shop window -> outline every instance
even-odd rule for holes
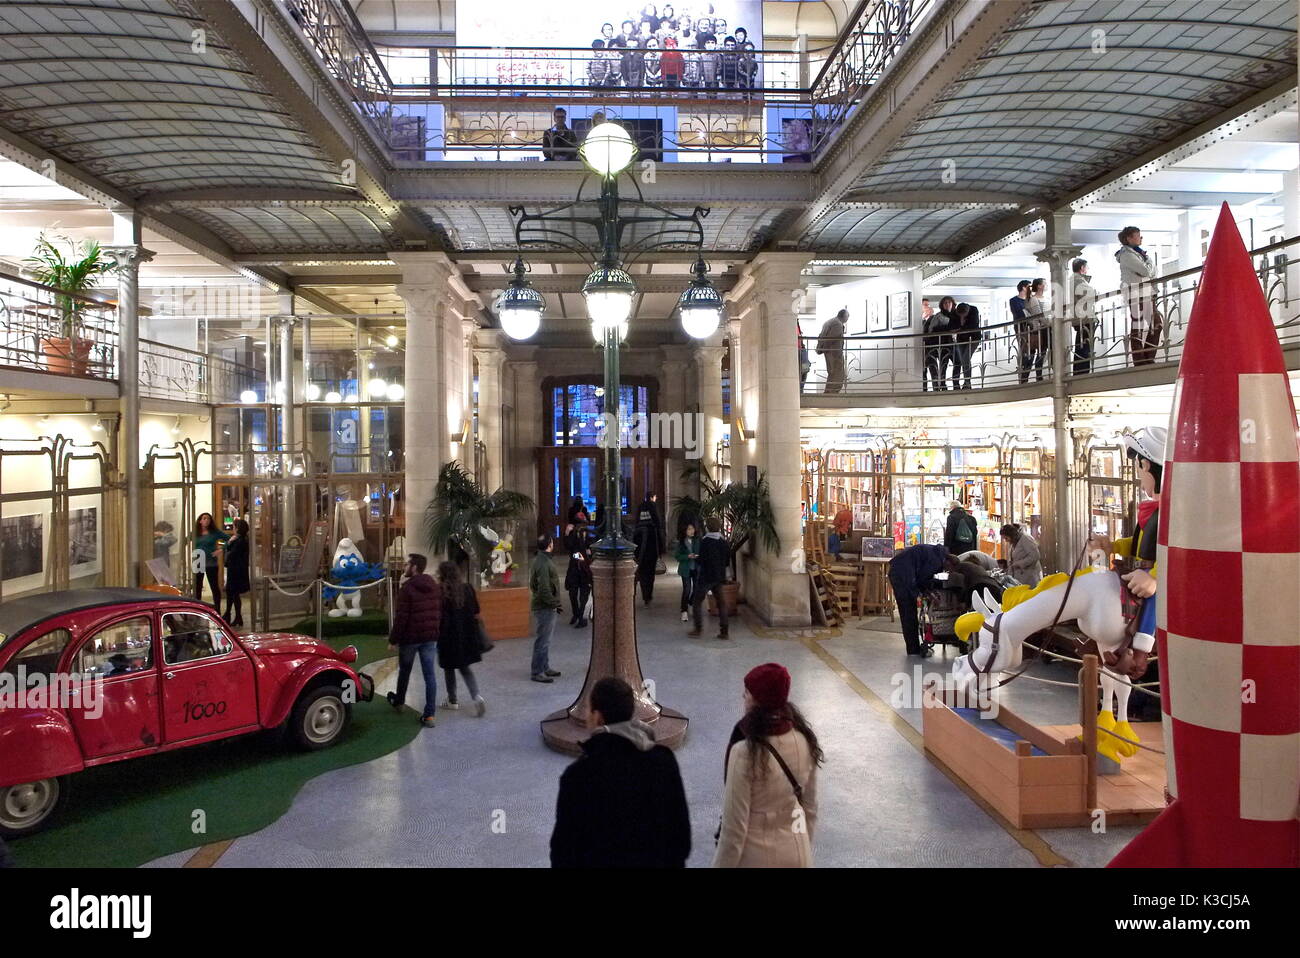
[[[168,613],[163,616],[164,662],[169,665],[224,655],[231,651],[233,645],[224,632],[214,621],[204,615],[196,613]]]
[[[86,676],[110,677],[141,672],[152,667],[152,624],[149,616],[139,616],[107,626],[85,641],[77,653],[71,671]]]

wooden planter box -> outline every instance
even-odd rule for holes
[[[1000,705],[996,720],[967,719],[942,702],[934,687],[923,691],[923,732],[925,748],[1018,828],[1087,826],[1093,822],[1093,808],[1105,811],[1107,825],[1144,824],[1154,819],[1164,808],[1164,767],[1159,755],[1145,751],[1124,760],[1118,773],[1099,775],[1079,735],[1084,731],[1078,725],[1038,728]],[[1133,723],[1140,740],[1157,748],[1163,746],[1159,723]],[[989,733],[998,726],[1013,733],[1002,740]]]
[[[509,587],[494,587],[478,591],[477,595],[482,617],[488,636],[494,640],[529,637],[532,633],[532,624],[530,608],[530,592],[527,587],[513,586]]]
[[[1021,719],[1000,705],[996,720],[968,720],[945,704],[932,688],[923,692],[923,733],[925,748],[1018,828],[1058,827],[1088,824],[1089,818],[1087,803],[1088,763],[1081,741],[1062,743]],[[980,728],[978,724],[1007,728],[1017,737],[1012,747]]]

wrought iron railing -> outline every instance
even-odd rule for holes
[[[803,382],[803,394],[907,395],[930,391],[1016,387],[1051,380],[1053,372],[1050,326],[1036,329],[1000,317],[998,322],[983,321],[978,342],[959,342],[952,333],[863,334],[843,338],[843,380],[836,373],[837,359],[833,351],[819,356],[816,336],[800,337],[811,367]],[[1187,323],[1203,269],[1199,266],[1157,278],[1147,291],[1163,324],[1157,341],[1133,338],[1130,291],[1115,289],[1096,295],[1091,323],[1084,319],[1066,322],[1066,375],[1083,378],[1133,367],[1176,363],[1181,357]],[[1300,347],[1300,236],[1261,247],[1250,253],[1282,345]]]
[[[39,372],[112,381],[117,378],[118,325],[114,305],[84,296],[69,293],[6,273],[0,273],[0,365]]]
[[[212,404],[237,403],[247,390],[265,390],[264,378],[257,370],[216,354],[208,354],[171,345],[142,339],[139,344],[140,358],[140,394],[144,398]]]
[[[837,131],[939,0],[864,0],[835,45],[816,50],[728,49],[720,36],[715,50],[696,48],[690,35],[663,27],[653,36],[634,36],[609,49],[537,47],[434,47],[376,51],[349,7],[338,0],[291,0],[285,7],[330,74],[342,85],[395,157],[406,160],[536,157],[549,122],[550,101],[562,102],[586,118],[597,109],[631,124],[647,123],[654,129],[640,134],[656,141],[641,148],[656,160],[709,160],[733,156],[768,162],[811,161]],[[534,119],[524,109],[501,102],[533,98],[547,102]],[[674,50],[664,44],[670,35],[680,45]]]

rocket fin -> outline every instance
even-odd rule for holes
[[[1175,800],[1110,862],[1108,867],[1123,868],[1218,867],[1300,867],[1300,821],[1259,821],[1236,819],[1225,821],[1214,815],[1196,816],[1182,800]]]

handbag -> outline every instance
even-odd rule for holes
[[[490,652],[494,647],[494,643],[487,634],[484,623],[481,619],[475,618],[475,625],[477,638],[478,650],[480,654]]]

